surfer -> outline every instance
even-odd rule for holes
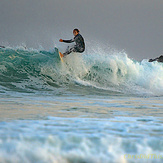
[[[74,38],[70,40],[65,40],[61,39],[58,41],[62,42],[69,43],[75,42],[76,44],[76,45],[69,49],[68,47],[68,50],[66,52],[61,55],[63,57],[73,52],[77,52],[82,53],[85,51],[85,45],[84,38],[79,34],[80,30],[78,29],[74,29],[73,32]]]

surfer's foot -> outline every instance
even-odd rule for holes
[[[62,59],[64,56],[64,55],[60,52],[59,53]]]

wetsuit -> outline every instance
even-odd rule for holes
[[[72,52],[77,52],[81,53],[85,51],[85,45],[83,37],[79,34],[77,34],[73,39],[69,40],[63,40],[63,42],[68,43],[76,42],[75,43],[77,44],[75,46],[69,49],[64,53],[63,54],[64,56],[70,54]]]

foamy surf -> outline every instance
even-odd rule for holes
[[[155,133],[156,125],[160,134],[163,131],[159,129],[160,122],[151,117],[132,118],[122,117],[113,118],[107,119],[72,118],[60,118],[46,117],[46,119],[39,120],[19,120],[11,122],[0,122],[1,127],[0,134],[0,162],[4,163],[7,162],[14,162],[18,163],[22,162],[26,163],[31,162],[42,162],[61,163],[59,162],[68,163],[76,163],[83,162],[87,163],[91,162],[98,163],[105,162],[103,163],[111,162],[116,163],[139,162],[147,162],[151,163],[157,160],[158,163],[162,160],[163,153],[161,148],[158,148],[157,144],[162,144],[161,134],[159,140],[154,137],[146,137],[149,133],[154,135]],[[139,135],[140,131],[146,131]],[[151,122],[156,121],[155,125]],[[141,127],[139,126],[139,122],[141,122]],[[146,128],[148,126],[151,131]]]
[[[114,54],[106,54],[100,53],[83,55],[79,54],[72,54],[68,56],[64,59],[64,63],[61,63],[54,52],[42,51],[31,49],[30,50],[21,48],[16,48],[0,49],[0,57],[1,61],[0,66],[0,78],[2,79],[0,85],[10,89],[14,89],[20,91],[27,91],[42,90],[46,89],[53,90],[57,87],[62,87],[68,90],[69,86],[74,87],[78,84],[91,87],[96,88],[100,90],[109,90],[124,93],[122,94],[144,95],[163,96],[163,64],[157,62],[149,63],[146,59],[140,62],[130,59],[125,52]]]

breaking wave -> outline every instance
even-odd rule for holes
[[[100,52],[81,55],[76,53],[70,55],[65,58],[63,64],[59,59],[57,54],[53,50],[52,52],[29,49],[20,48],[20,47],[18,48],[12,48],[0,49],[0,91],[20,91],[27,92],[51,90],[53,91],[61,88],[65,90],[78,90],[85,87],[89,90],[96,89],[99,93],[103,91],[109,93],[125,94],[148,95],[154,95],[159,96],[163,95],[163,64],[157,62],[149,63],[146,59],[140,62],[130,59],[125,52],[111,52],[105,53]]]

